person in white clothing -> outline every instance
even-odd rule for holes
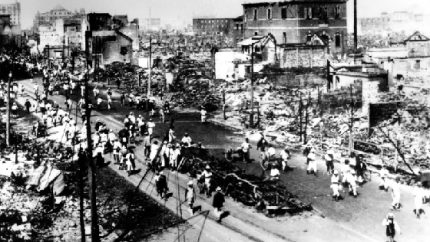
[[[285,171],[288,169],[288,161],[290,158],[290,153],[288,149],[289,148],[286,148],[282,150],[280,154],[282,161],[282,170]]]
[[[168,140],[169,138],[169,143],[173,143],[174,142],[176,138],[174,129],[172,128],[174,127],[170,127],[169,132]]]
[[[331,183],[330,188],[331,188],[333,192],[332,196],[335,201],[339,201],[341,198],[340,194],[341,186],[340,182],[341,182],[339,174],[340,173],[336,170],[334,170],[331,179]]]
[[[316,156],[312,149],[307,157],[308,161],[307,174],[315,174],[313,175],[317,176],[317,165]]]
[[[242,154],[243,158],[243,161],[249,163],[250,161],[250,152],[251,146],[249,142],[249,139],[247,138],[245,138],[245,140],[241,145],[241,149],[243,156]]]
[[[172,149],[170,153],[170,157],[169,159],[172,169],[176,169],[177,168],[179,164],[178,163],[178,159],[181,153],[180,149],[180,145],[178,143],[177,145],[172,147]]]
[[[188,133],[185,133],[184,136],[181,141],[186,147],[190,147],[192,142],[192,140]]]
[[[201,116],[201,121],[202,123],[206,122],[207,111],[203,108],[202,108],[200,112]]]
[[[155,124],[152,119],[153,118],[150,118],[147,124],[147,127],[149,135],[152,136],[155,126]]]
[[[396,177],[390,184],[392,199],[392,208],[393,210],[397,210],[400,209],[401,205],[400,201],[401,197],[400,187],[399,183],[400,179],[399,177]]]
[[[418,219],[420,218],[421,214],[425,213],[424,209],[423,211],[423,206],[425,199],[425,194],[423,190],[422,185],[419,181],[417,184],[417,185],[414,190],[414,203],[415,207],[414,208],[414,212]]]
[[[357,184],[357,178],[355,170],[349,169],[346,175],[346,181],[348,185],[349,189],[350,195],[354,195],[352,196],[356,197],[358,196],[357,189],[358,185]]]
[[[159,147],[158,141],[155,140],[152,144],[150,149],[150,153],[149,158],[152,163],[152,165],[158,164],[157,163],[157,155]]]
[[[187,184],[187,187],[185,193],[185,198],[189,207],[189,210],[191,214],[194,214],[194,203],[196,199],[196,193],[194,188],[193,181],[189,181]]]

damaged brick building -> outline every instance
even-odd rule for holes
[[[127,16],[123,15],[114,16],[114,17],[107,13],[92,13],[88,15],[89,29],[86,33],[86,43],[90,60],[94,64],[103,65],[110,64],[114,62],[120,62],[129,63],[133,62],[133,55],[134,45],[138,44],[138,24],[134,22],[129,23]]]
[[[347,0],[286,0],[284,1],[268,1],[243,4],[244,16],[244,37],[249,38],[256,35],[263,35],[272,34],[275,38],[278,44],[301,44],[309,42],[315,34],[323,41],[328,48],[328,53],[343,53],[346,47],[347,33]]]

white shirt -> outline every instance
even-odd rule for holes
[[[243,142],[245,143],[242,143],[241,147],[244,152],[248,152],[251,147],[251,145],[247,142]]]
[[[183,143],[185,143],[189,145],[191,144],[192,140],[190,136],[184,136],[181,141]]]
[[[267,153],[269,156],[273,156],[277,153],[276,152],[275,148],[271,147],[269,148],[268,148]]]
[[[152,128],[151,129],[155,127],[155,123],[151,121],[147,123],[148,128]]]
[[[284,150],[281,151],[281,157],[283,161],[284,159],[284,161],[289,159],[290,157],[290,155]]]
[[[177,160],[180,154],[181,154],[179,149],[177,148],[173,150],[170,152],[170,160]]]

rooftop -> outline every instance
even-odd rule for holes
[[[268,0],[264,1],[260,0],[247,0],[241,5],[245,6],[249,6],[262,5],[280,3],[345,3],[349,0]]]
[[[414,33],[406,39],[405,40],[404,42],[413,41],[430,41],[430,39],[426,36],[422,34],[418,31],[417,31]]]

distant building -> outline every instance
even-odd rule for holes
[[[244,39],[244,21],[243,16],[236,17],[238,18],[233,19],[233,29],[232,34],[233,42],[236,44]]]
[[[360,34],[365,35],[373,35],[377,34],[384,35],[389,34],[394,32],[410,34],[414,31],[418,30],[422,32],[427,31],[427,24],[430,19],[430,17],[422,14],[416,14],[411,12],[405,11],[390,12],[392,13],[383,12],[380,16],[376,17],[363,18],[359,19],[359,30]]]
[[[2,14],[1,16],[0,14],[0,35],[10,35],[11,33],[11,19],[10,15],[6,15]]]
[[[11,28],[16,28],[14,29],[20,30],[21,28],[21,7],[20,2],[16,1],[18,2],[6,4],[0,4],[0,15],[10,15],[10,18]]]
[[[113,20],[111,15],[107,13],[89,13],[87,16],[88,21],[89,25],[89,30],[91,31],[108,30],[112,30],[113,26]]]
[[[297,44],[309,42],[312,37],[316,34],[321,38],[328,47],[330,53],[340,53],[345,51],[347,36],[347,0],[320,0],[316,1],[306,0],[288,0],[284,1],[264,1],[256,3],[247,3],[243,4],[244,14],[244,37],[249,38],[256,35],[263,36],[271,33],[275,38],[278,44]]]
[[[133,41],[131,38],[117,30],[99,30],[97,31],[90,31],[87,36],[88,50],[91,55],[91,59],[93,62],[97,60],[99,65],[101,66],[115,62],[132,63],[133,54],[132,45]]]
[[[193,21],[193,30],[195,34],[200,35],[222,35],[226,36],[233,33],[234,27],[234,18],[194,18]]]
[[[40,26],[45,25],[53,25],[57,19],[62,19],[74,18],[76,19],[85,17],[85,11],[86,10],[82,9],[78,12],[74,12],[70,11],[59,5],[58,5],[51,10],[43,13],[37,12],[35,17],[33,21],[33,27],[34,31],[38,31]]]
[[[133,51],[139,50],[138,35],[138,29],[139,31],[138,21],[133,20],[133,22],[129,24],[127,16],[116,16],[112,17],[109,13],[90,13],[88,16],[88,21],[89,25],[85,35],[86,41],[85,40],[86,46],[89,56],[88,56],[93,65],[97,64],[101,66],[115,62],[133,63],[134,58]]]
[[[144,18],[139,22],[141,22],[140,25],[141,30],[146,31],[157,31],[161,30],[161,19],[159,18]]]
[[[61,49],[66,49],[73,48],[84,51],[85,49],[85,32],[88,27],[88,23],[86,18],[68,18],[64,19],[60,18],[54,21],[53,23],[44,25],[40,25],[38,28],[39,38],[39,48],[41,49],[50,46],[51,50],[55,46],[61,46]]]
[[[417,31],[404,40],[401,45],[389,48],[375,48],[367,50],[365,56],[365,60],[368,62],[372,62],[389,72],[390,83],[392,83],[394,77],[405,76],[415,73],[424,73],[422,72],[430,73],[430,38],[422,34],[418,31]]]
[[[123,27],[128,25],[129,21],[128,20],[128,16],[126,15],[114,15],[112,19],[113,21],[114,27],[115,29]]]

